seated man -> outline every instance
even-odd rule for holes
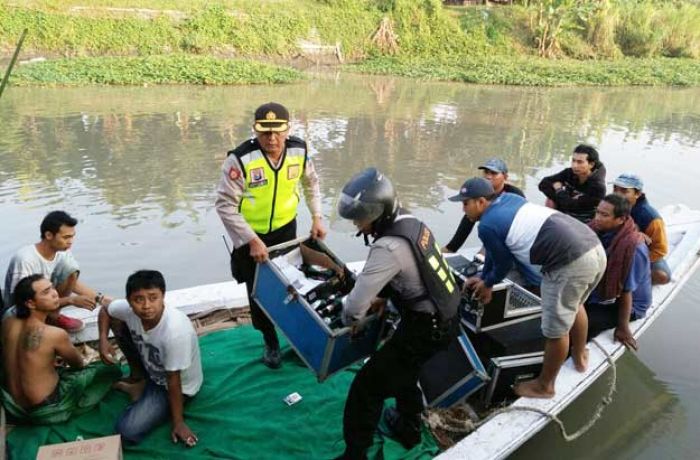
[[[506,163],[502,160],[498,158],[491,158],[482,165],[477,168],[483,171],[483,177],[491,182],[497,195],[504,193],[513,193],[525,197],[523,192],[517,187],[507,183],[508,177],[508,169]],[[441,251],[452,253],[457,252],[464,243],[475,226],[475,222],[472,221],[464,214],[454,235],[450,241]]]
[[[196,445],[197,438],[184,421],[184,403],[198,392],[203,380],[198,339],[194,329],[188,317],[178,309],[164,306],[165,282],[161,272],[142,269],[129,276],[126,285],[126,300],[117,300],[102,308],[99,315],[100,356],[105,363],[114,363],[113,351],[108,341],[108,333],[111,325],[131,368],[145,369],[146,378],[134,383],[120,382],[115,386],[130,395],[132,402],[121,415],[116,424],[116,430],[125,442],[138,443],[153,429],[164,422],[170,414],[172,422],[171,434],[173,442],[183,441],[189,447]]]
[[[630,215],[640,230],[646,237],[646,241],[649,248],[649,257],[651,261],[651,270],[652,284],[667,284],[671,278],[671,271],[664,257],[668,254],[668,242],[664,222],[657,210],[651,206],[643,192],[643,182],[639,177],[633,174],[622,174],[614,180],[614,192],[624,197],[629,203],[631,207]]]
[[[593,147],[585,144],[581,144],[575,147],[571,161],[571,167],[565,169],[554,175],[543,178],[539,184],[539,189],[547,196],[546,206],[551,207],[571,216],[585,223],[589,222],[594,216],[597,205],[606,193],[606,186],[605,181],[606,171],[604,165],[600,162],[598,151]]]
[[[51,282],[38,273],[21,279],[14,290],[15,306],[2,322],[2,335],[4,371],[2,398],[4,407],[19,423],[48,424],[65,422],[73,415],[87,411],[96,405],[110,389],[113,381],[120,375],[119,370],[100,365],[85,368],[82,355],[72,344],[66,330],[46,324],[46,317],[59,308],[59,296]],[[71,368],[54,368],[58,357]]]
[[[5,278],[4,303],[6,307],[10,307],[12,295],[19,280],[29,275],[37,273],[42,274],[53,283],[59,294],[59,306],[73,305],[90,310],[105,299],[104,295],[95,291],[78,280],[80,269],[70,250],[76,234],[75,227],[78,221],[63,211],[53,211],[45,216],[40,227],[41,239],[38,243],[26,246],[17,251],[10,261]],[[77,332],[83,329],[84,325],[82,321],[59,314],[58,310],[49,314],[47,322],[71,332]]]
[[[614,338],[630,348],[637,349],[637,344],[629,328],[629,322],[644,317],[652,299],[649,253],[643,237],[630,217],[630,206],[623,196],[612,194],[606,196],[598,206],[595,218],[590,226],[598,233],[607,255],[607,267],[602,280],[586,302],[586,309],[589,319],[588,336],[593,337],[602,331],[615,327]]]

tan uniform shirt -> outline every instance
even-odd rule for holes
[[[222,175],[216,190],[217,194],[215,205],[217,211],[232,241],[235,248],[243,246],[252,240],[256,234],[239,211],[241,200],[246,193],[245,178],[240,170],[240,165],[235,155],[231,154],[227,157],[222,166]],[[305,168],[301,181],[305,199],[312,216],[321,216],[321,199],[319,179],[311,158],[307,157]],[[283,156],[273,168],[278,168]]]

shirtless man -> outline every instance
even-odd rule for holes
[[[81,354],[72,344],[68,334],[64,329],[46,324],[47,315],[59,309],[59,295],[51,282],[38,273],[24,278],[17,285],[14,296],[16,312],[14,316],[8,316],[2,324],[3,358],[5,366],[6,387],[16,404],[25,409],[29,409],[52,402],[57,396],[56,392],[59,380],[59,375],[54,366],[57,356],[73,368],[84,368],[84,363]]]
[[[5,314],[2,324],[3,355],[5,380],[0,392],[3,405],[12,418],[13,422],[46,425],[66,422],[73,415],[85,412],[97,405],[110,389],[112,384],[121,374],[119,368],[99,364],[86,366],[80,353],[72,344],[66,330],[46,323],[47,317],[58,309],[60,304],[59,295],[52,283],[40,274],[32,274],[20,280],[14,291],[15,308]],[[59,358],[70,367],[56,367],[56,362]]]

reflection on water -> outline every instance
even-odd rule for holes
[[[257,104],[277,99],[293,110],[294,133],[309,140],[321,178],[324,210],[333,230],[327,241],[344,260],[359,259],[366,250],[349,229],[337,224],[333,206],[340,187],[355,172],[372,164],[393,178],[404,205],[429,223],[441,242],[447,242],[461,216],[461,206],[444,201],[487,157],[500,156],[510,165],[512,182],[522,187],[532,201],[544,201],[536,186],[538,179],[566,165],[572,146],[584,140],[598,145],[611,177],[628,169],[643,175],[652,202],[658,206],[684,202],[700,210],[700,197],[694,185],[700,175],[700,89],[509,88],[418,82],[389,78],[326,75],[307,83],[282,87],[216,88],[183,87],[46,89],[10,88],[0,104],[0,208],[4,221],[0,252],[0,270],[4,270],[9,257],[19,246],[38,240],[38,222],[49,209],[63,208],[80,218],[75,249],[85,281],[113,295],[122,295],[125,277],[135,269],[146,267],[163,269],[170,287],[175,288],[229,279],[227,257],[221,235],[224,231],[213,209],[214,189],[225,152],[250,135],[251,115]],[[686,429],[663,421],[683,423],[682,408],[670,398],[657,412],[660,423],[638,418],[633,431],[648,425],[676,430]],[[601,430],[584,438],[604,447],[631,445],[626,431]],[[693,301],[688,297],[677,300],[663,317],[669,319],[664,332],[672,331],[679,311]],[[657,387],[638,391],[635,398],[654,399],[664,392]],[[686,307],[683,320],[700,322],[700,313]],[[308,212],[301,211],[300,233],[310,226]],[[626,384],[621,375],[618,400],[627,398]],[[698,419],[700,407],[694,407],[689,418]],[[641,378],[631,368],[627,380]],[[640,364],[630,358],[622,368]],[[557,444],[557,453],[573,448]],[[648,359],[656,367],[662,360]]]
[[[617,362],[617,391],[613,397],[613,402],[605,408],[604,415],[589,432],[571,443],[566,443],[555,424],[551,423],[540,433],[524,445],[509,458],[515,459],[557,458],[565,451],[567,460],[588,459],[633,459],[649,448],[650,440],[669,432],[679,431],[686,424],[687,418],[677,396],[670,392],[641,361],[628,353]],[[611,372],[608,371],[562,413],[560,417],[571,435],[589,420],[603,395],[607,395]]]

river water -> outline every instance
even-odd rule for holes
[[[326,74],[297,85],[223,88],[177,87],[46,89],[9,88],[0,102],[0,214],[4,223],[0,247],[0,270],[4,271],[10,256],[20,246],[38,241],[40,220],[47,211],[62,208],[80,219],[74,249],[85,282],[106,293],[121,297],[126,276],[138,268],[154,268],[163,271],[170,289],[228,280],[228,258],[222,237],[224,231],[212,204],[224,153],[251,135],[251,114],[258,104],[272,100],[285,103],[293,112],[293,133],[308,139],[322,180],[323,210],[331,230],[327,242],[343,260],[361,259],[367,251],[348,225],[339,223],[334,210],[339,189],[356,170],[375,165],[393,179],[403,204],[428,223],[442,244],[447,243],[461,216],[461,205],[445,201],[486,158],[500,155],[510,166],[511,182],[523,188],[531,202],[544,202],[536,186],[540,178],[567,166],[572,147],[582,141],[598,145],[610,179],[627,170],[642,175],[651,202],[658,207],[681,202],[700,210],[700,89],[613,88],[518,88],[418,82],[399,79]],[[627,355],[620,361],[616,399],[590,433],[567,445],[550,425],[515,454],[514,458],[698,458],[700,415],[698,346],[700,273],[695,275],[658,321],[641,339],[639,353]],[[573,427],[583,422],[607,388],[602,380],[564,413],[564,420]],[[300,213],[300,232],[308,231],[310,216],[304,207]],[[478,244],[474,234],[466,244]]]

